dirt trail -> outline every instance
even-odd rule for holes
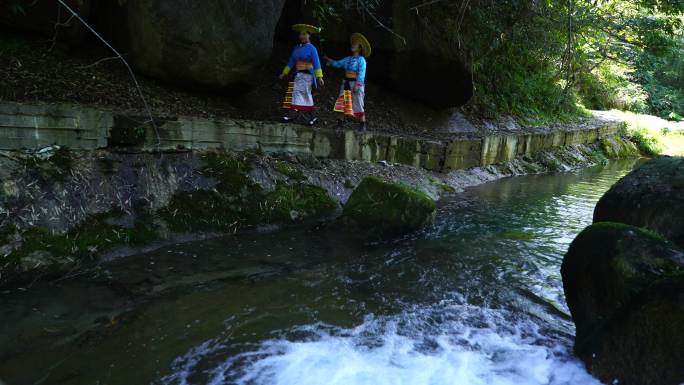
[[[107,51],[98,47],[73,50],[63,47],[52,47],[50,41],[0,31],[0,101],[31,102],[73,103],[138,115],[144,115],[143,104],[125,67],[120,61],[113,59]],[[258,120],[278,120],[283,113],[281,105],[287,82],[276,78],[287,59],[290,47],[279,43],[274,50],[273,58],[264,66],[254,89],[248,91],[228,90],[213,91],[181,88],[138,75],[138,80],[154,114],[158,116],[191,115],[212,118],[230,117]],[[401,96],[368,79],[366,102],[370,129],[389,133],[443,139],[455,136],[473,136],[494,132],[518,132],[522,130],[544,131],[600,124],[600,119],[592,118],[581,119],[571,124],[567,123],[543,127],[520,126],[512,117],[503,116],[497,123],[465,115],[459,109],[436,110]],[[315,91],[321,127],[334,127],[337,117],[332,110],[342,79],[342,71],[326,68],[326,86]]]

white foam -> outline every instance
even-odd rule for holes
[[[520,319],[504,311],[458,306],[439,307],[430,309],[416,309],[400,315],[388,317],[369,317],[358,327],[351,329],[337,328],[321,324],[310,325],[291,329],[287,337],[263,341],[254,349],[217,361],[216,349],[205,345],[176,361],[174,374],[164,379],[165,383],[185,384],[190,367],[203,359],[218,363],[205,374],[207,384],[276,385],[508,385],[600,385],[585,370],[580,362],[571,356],[565,344],[543,335],[536,324],[530,320]],[[197,357],[201,351],[212,357]]]

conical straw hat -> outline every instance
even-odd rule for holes
[[[363,56],[366,57],[370,57],[371,53],[371,46],[368,40],[363,34],[359,33],[353,33],[350,39],[352,44],[360,44],[363,50]]]
[[[303,31],[311,33],[311,34],[320,33],[320,32],[322,28],[308,24],[294,24],[292,27],[293,30],[299,32],[303,32]]]

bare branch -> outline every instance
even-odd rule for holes
[[[154,128],[157,140],[157,147],[160,147],[161,141],[158,129],[156,125],[150,108],[134,73],[131,67],[124,57],[96,31],[71,8],[62,0],[57,1],[74,16],[101,41],[112,51],[113,51],[120,60],[124,63],[127,68],[129,73],[132,78],[146,111],[149,116],[151,125]]]
[[[107,61],[112,60],[116,60],[120,58],[118,56],[114,56],[112,57],[108,57],[100,59],[95,62],[88,65],[84,65],[79,67],[81,69],[85,69],[90,68],[96,66],[101,63]]]
[[[415,11],[418,15],[418,10],[423,7],[437,3],[443,1],[441,0],[431,0],[424,3],[409,8],[409,10]]]
[[[390,28],[388,27],[379,20],[368,8],[365,4],[363,4],[363,8],[366,13],[381,27],[396,37],[402,40],[403,44],[407,46],[407,40],[402,36],[398,34]]]

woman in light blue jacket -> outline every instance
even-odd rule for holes
[[[355,33],[351,35],[351,49],[352,55],[339,60],[335,60],[325,57],[328,66],[336,68],[341,68],[345,70],[345,77],[341,87],[339,96],[335,104],[334,111],[340,113],[337,126],[338,130],[342,129],[346,117],[360,120],[359,131],[366,131],[366,116],[364,106],[365,91],[366,59],[370,56],[371,50],[370,42],[360,33]]]

